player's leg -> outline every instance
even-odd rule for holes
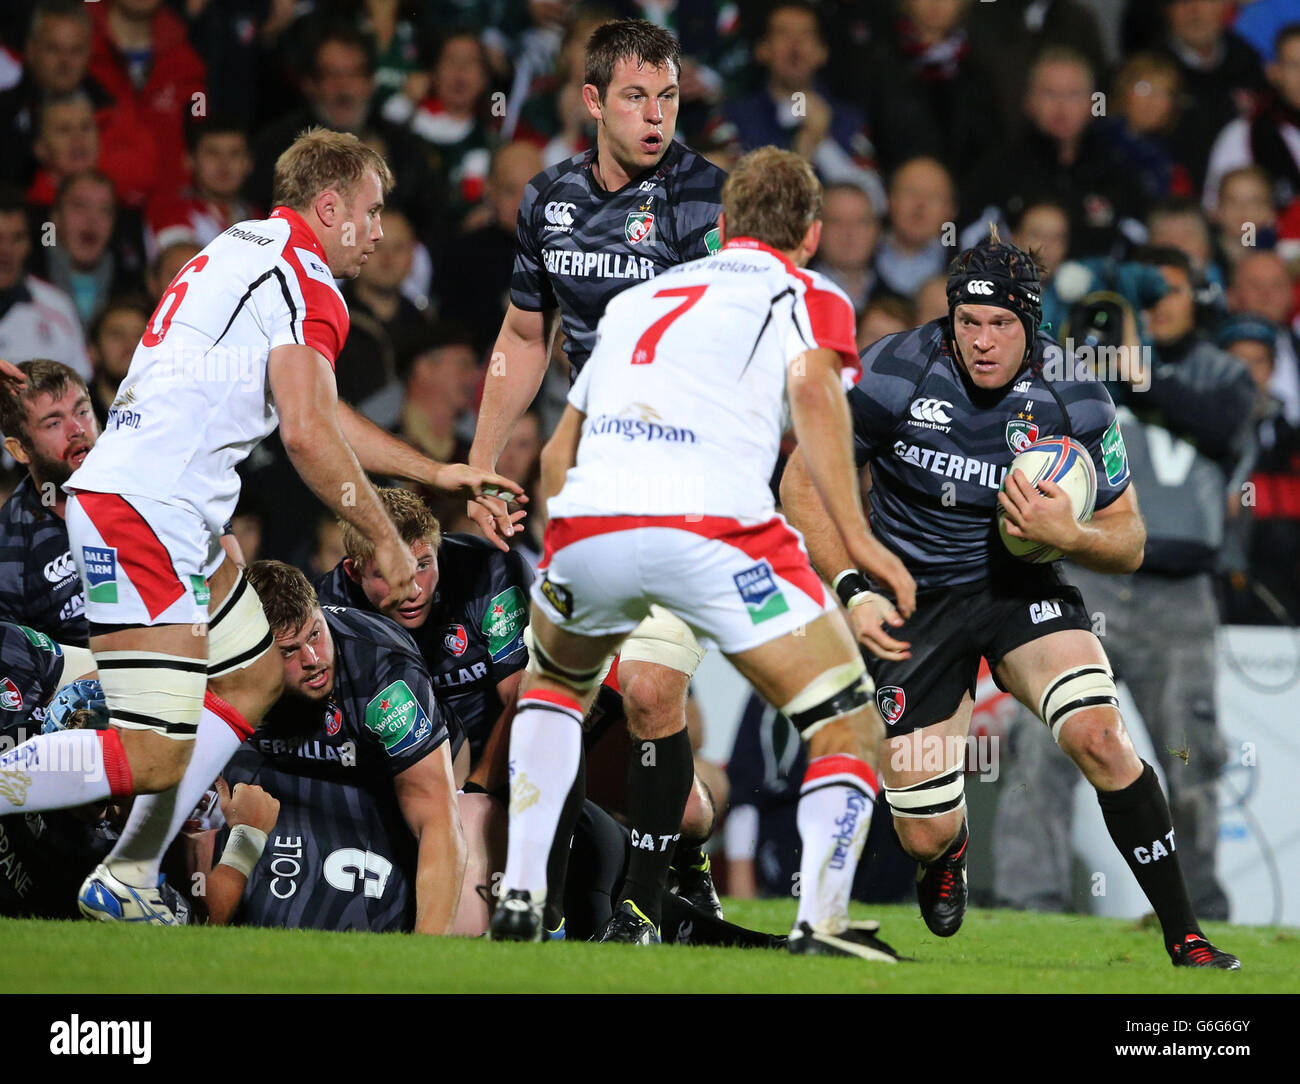
[[[879,783],[872,765],[881,732],[879,720],[872,706],[865,667],[842,613],[831,609],[786,635],[727,656],[754,688],[792,722],[807,745],[809,760],[797,812],[801,849],[799,908],[791,938],[791,951],[848,954],[879,960],[894,960],[893,951],[874,937],[874,927],[855,927],[848,922],[848,906],[855,873],[868,830]]]
[[[607,659],[626,634],[585,636],[556,627],[542,607],[535,607],[531,616],[530,661],[521,685],[510,736],[510,796],[508,843],[501,898],[490,927],[493,940],[539,940],[542,934],[542,910],[547,899],[548,864],[564,808],[572,789],[581,758],[583,717],[595,696]]]
[[[1057,741],[1097,791],[1107,828],[1161,922],[1165,944],[1176,965],[1239,968],[1237,959],[1214,948],[1204,937],[1194,915],[1179,860],[1170,810],[1152,767],[1137,756],[1121,717],[1110,667],[1099,641],[1089,630],[1069,629],[1051,633],[1016,647],[1000,659],[994,669],[1001,683],[1023,703],[1034,707]]]
[[[192,755],[177,786],[135,801],[120,838],[103,865],[115,876],[129,884],[156,883],[164,853],[199,800],[279,695],[284,669],[272,647],[273,639],[259,600],[237,566],[226,557],[209,578],[209,623],[207,627],[207,685]]]
[[[487,932],[490,919],[490,903],[495,874],[503,868],[506,848],[507,812],[502,803],[490,795],[482,793],[460,793],[457,800],[465,842],[467,861],[459,904],[451,934],[475,938]]]

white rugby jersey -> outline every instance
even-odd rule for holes
[[[548,503],[549,516],[699,514],[761,520],[771,517],[775,507],[769,484],[785,427],[787,366],[800,353],[818,347],[837,351],[854,379],[858,363],[853,307],[845,294],[822,275],[798,268],[778,252],[749,237],[730,239],[718,253],[683,264],[622,292],[609,303],[598,329],[597,345],[570,392],[569,403],[586,415],[575,465],[568,473],[562,491]]]
[[[104,434],[66,485],[67,489],[106,492],[188,502],[218,531],[233,512],[239,492],[237,466],[278,424],[267,377],[268,352],[281,345],[304,344],[317,349],[333,366],[350,328],[347,310],[316,236],[297,212],[278,206],[269,219],[239,222],[219,235],[176,274],[151,318],[108,416]]]

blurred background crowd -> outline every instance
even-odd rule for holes
[[[1186,257],[1185,281],[1146,312],[1144,343],[1179,354],[1189,345],[1236,354],[1255,377],[1253,460],[1228,508],[1235,539],[1223,547],[1217,580],[1221,617],[1235,623],[1297,625],[1300,615],[1300,0],[824,0],[820,3],[667,0],[7,0],[0,12],[0,357],[58,359],[86,375],[102,422],[152,310],[178,268],[231,223],[268,213],[273,163],[300,130],[314,123],[355,133],[385,153],[396,175],[379,251],[344,290],[353,323],[336,371],[340,396],[440,461],[466,457],[483,377],[508,300],[517,207],[527,181],[545,167],[593,147],[593,127],[582,101],[583,49],[591,29],[612,16],[639,16],[673,30],[684,46],[678,136],[725,169],[745,151],[771,142],[808,156],[826,185],[825,228],[816,266],[846,290],[859,312],[859,345],[946,314],[945,265],[994,221],[1020,246],[1038,248],[1048,271],[1046,309],[1064,324],[1078,296],[1121,280],[1125,261],[1144,244],[1176,248]],[[338,527],[302,485],[274,436],[246,462],[235,529],[247,557],[281,558],[319,575],[343,556]],[[497,470],[532,488],[541,447],[562,408],[569,377],[559,348],[540,399],[516,429]],[[535,561],[543,522],[537,505],[517,543]],[[460,509],[429,498],[447,531],[473,528]],[[7,461],[3,492],[22,475]],[[787,772],[780,750],[762,752]]]

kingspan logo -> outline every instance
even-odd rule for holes
[[[665,424],[654,409],[644,404],[634,404],[619,415],[599,415],[589,422],[588,435],[608,435],[617,436],[628,442],[643,440],[647,442],[659,441],[675,443],[698,444],[698,436],[692,429]]]

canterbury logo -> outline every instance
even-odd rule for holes
[[[572,227],[574,223],[575,204],[568,202],[557,202],[553,201],[546,204],[544,212],[546,221],[553,225],[565,227]]]
[[[914,419],[946,425],[951,424],[952,419],[947,410],[953,405],[948,401],[929,398],[913,400],[910,407],[910,414]]]
[[[976,294],[988,296],[993,294],[995,288],[994,283],[988,280],[973,280],[967,283],[967,292],[971,294]]]
[[[75,574],[76,570],[71,553],[67,551],[64,555],[48,563],[44,568],[44,576],[49,583],[59,583],[69,576]]]

